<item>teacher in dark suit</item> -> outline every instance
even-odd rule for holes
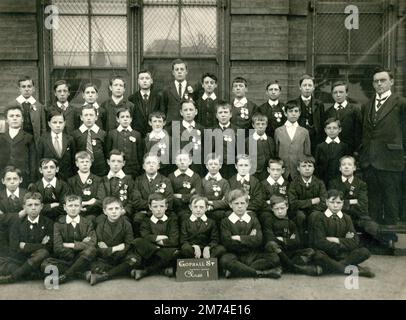
[[[384,224],[396,224],[399,218],[399,210],[401,175],[404,169],[404,154],[406,143],[406,99],[390,92],[394,82],[392,73],[388,70],[379,68],[374,71],[373,80],[373,86],[376,92],[374,98],[362,107],[362,118],[363,126],[362,143],[360,153],[360,162],[368,188],[369,212],[371,217],[379,223]]]

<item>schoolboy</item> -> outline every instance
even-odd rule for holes
[[[287,198],[288,194],[288,188],[289,184],[287,180],[283,178],[283,174],[285,169],[283,160],[279,158],[273,158],[268,161],[267,171],[269,175],[266,179],[261,182],[263,187],[265,199],[267,204],[266,209],[267,212],[272,212],[271,202],[270,201],[271,197],[275,195],[280,197]]]
[[[288,192],[289,205],[290,207],[292,217],[298,228],[298,232],[303,244],[311,243],[311,239],[309,239],[309,227],[314,216],[318,212],[323,212],[326,207],[326,199],[327,193],[325,185],[320,179],[313,175],[315,167],[315,161],[313,157],[309,156],[300,158],[297,164],[297,168],[299,175],[290,184]]]
[[[134,249],[138,259],[140,266],[131,273],[136,281],[148,275],[160,272],[169,277],[174,276],[174,266],[180,253],[178,248],[179,242],[179,232],[178,221],[176,215],[166,215],[166,211],[168,207],[167,199],[161,194],[155,193],[150,195],[148,200],[149,208],[152,213],[152,217],[145,217],[141,225],[140,233],[141,237],[134,240]]]
[[[142,70],[138,72],[137,78],[138,80],[139,91],[131,95],[128,99],[130,101],[134,104],[134,112],[137,116],[133,116],[132,123],[132,128],[137,131],[141,133],[143,137],[152,130],[148,124],[149,116],[152,112],[161,111],[161,95],[157,91],[152,89],[153,82],[152,73],[148,70]]]
[[[244,129],[248,129],[252,128],[252,123],[251,119],[254,112],[257,107],[252,101],[247,99],[246,95],[248,91],[248,83],[246,79],[242,77],[237,77],[233,79],[232,86],[232,91],[234,98],[232,105],[232,116],[231,121],[237,128]]]
[[[58,174],[60,178],[66,181],[69,177],[73,176],[75,171],[73,166],[76,149],[74,139],[69,135],[64,132],[65,122],[64,115],[53,110],[47,117],[49,127],[51,131],[43,134],[40,139],[38,145],[38,159],[49,158],[53,158],[58,161],[60,170],[59,170]]]
[[[203,190],[201,194],[208,198],[208,205],[207,210],[205,214],[216,222],[218,226],[220,226],[221,220],[226,217],[229,212],[229,207],[226,200],[226,196],[230,190],[229,184],[227,180],[223,178],[219,171],[220,171],[222,165],[220,156],[215,154],[216,153],[212,153],[207,156],[206,161],[206,167],[208,171],[207,175],[202,180],[202,184]]]
[[[220,258],[220,264],[225,272],[226,279],[232,276],[237,277],[258,277],[281,278],[281,273],[280,262],[278,256],[274,253],[264,252],[262,245],[263,237],[261,225],[255,215],[248,214],[247,210],[249,203],[249,194],[241,189],[231,190],[227,197],[227,200],[232,211],[230,215],[222,220],[221,225],[221,242],[228,251]]]
[[[225,248],[219,244],[220,238],[218,229],[215,221],[207,217],[205,213],[208,206],[208,198],[198,195],[193,195],[190,200],[190,208],[191,214],[189,218],[182,221],[181,228],[180,237],[181,255],[185,258],[197,258],[195,259],[203,258],[207,259],[212,258],[220,258],[220,256],[226,252]]]
[[[42,207],[42,198],[40,194],[35,192],[33,193],[29,192],[24,195],[23,203],[26,216],[21,219],[17,219],[13,225],[10,232],[10,261],[8,261],[8,268],[13,270],[8,275],[0,277],[0,283],[10,283],[19,281],[25,278],[30,278],[33,273],[39,274],[41,264],[50,254],[52,250],[53,236],[53,222],[47,218],[40,215]]]
[[[78,129],[74,131],[73,136],[78,151],[87,151],[91,156],[93,161],[91,169],[91,172],[99,176],[104,176],[107,172],[105,144],[106,136],[106,132],[97,125],[98,113],[93,105],[87,105],[82,107],[80,117],[82,124]]]
[[[4,144],[2,150],[2,157],[4,153],[5,161],[1,161],[6,164],[15,166],[21,170],[23,179],[22,183],[25,188],[32,182],[36,181],[37,171],[37,157],[36,144],[32,135],[23,130],[23,113],[20,106],[10,106],[5,110],[6,122],[8,125],[8,130],[4,133],[0,134],[0,136],[3,140]]]
[[[303,74],[299,80],[299,88],[301,95],[297,98],[288,102],[288,104],[292,104],[299,107],[300,112],[300,116],[298,120],[299,125],[304,128],[308,130],[310,138],[312,145],[312,155],[317,144],[322,142],[324,138],[323,123],[324,125],[324,106],[322,102],[314,98],[313,94],[315,87],[314,78],[307,74]]]
[[[85,101],[82,107],[89,105],[94,107],[96,111],[96,115],[97,117],[96,121],[96,125],[104,131],[104,125],[106,122],[106,113],[107,113],[106,109],[101,107],[97,102],[98,96],[98,87],[93,83],[86,83],[82,89],[82,96],[84,101]],[[80,107],[77,114],[77,128],[79,128],[81,124],[81,119],[80,115],[82,114]]]
[[[189,168],[192,162],[190,154],[185,152],[179,153],[176,157],[176,162],[177,170],[170,174],[168,177],[171,183],[174,194],[173,208],[179,218],[188,213],[188,207],[190,200],[191,196],[195,194],[202,194],[202,182],[200,176]]]
[[[275,144],[273,138],[267,135],[265,131],[266,131],[268,120],[267,116],[259,113],[255,113],[252,117],[252,125],[254,128],[254,132],[247,137],[245,141],[246,149],[245,149],[252,159],[256,159],[256,170],[254,174],[256,178],[261,181],[265,179],[268,175],[266,169],[269,159],[275,156]]]
[[[91,268],[90,284],[94,285],[101,282],[106,281],[120,275],[125,275],[130,276],[130,272],[136,262],[136,258],[132,254],[130,248],[134,239],[131,224],[122,214],[123,207],[120,201],[113,197],[108,197],[103,200],[103,210],[104,214],[101,219],[98,219],[98,224],[96,229],[97,243],[97,259],[92,263]]]
[[[348,83],[344,81],[337,81],[332,84],[331,91],[335,103],[326,110],[324,118],[327,119],[332,117],[340,120],[342,130],[339,138],[349,146],[351,154],[357,151],[361,143],[362,131],[362,122],[360,109],[348,101]]]
[[[111,97],[102,103],[100,107],[105,110],[105,122],[103,126],[104,130],[107,132],[117,128],[118,124],[116,119],[118,110],[124,108],[128,109],[130,113],[131,119],[134,115],[134,104],[123,97],[126,90],[126,85],[125,81],[123,77],[118,75],[113,75],[109,80],[109,89],[111,93]]]
[[[68,183],[70,190],[73,194],[80,195],[82,199],[82,208],[81,215],[87,217],[92,221],[101,214],[102,210],[101,201],[97,198],[97,194],[99,186],[101,182],[101,178],[97,176],[90,172],[90,169],[92,165],[92,160],[91,156],[88,152],[84,151],[79,151],[75,156],[75,163],[78,170],[76,175],[68,179]]]
[[[344,197],[344,201],[342,211],[350,216],[357,231],[361,232],[366,235],[366,239],[367,243],[372,244],[375,242],[386,247],[392,247],[393,242],[397,240],[396,232],[390,231],[385,231],[381,229],[380,225],[373,221],[368,212],[368,201],[367,184],[354,174],[356,170],[355,158],[351,156],[343,156],[340,160],[340,168],[341,176],[334,179],[329,182],[329,189],[335,189],[341,191]]]
[[[241,154],[236,157],[236,162],[235,166],[237,170],[237,174],[232,177],[228,180],[230,185],[231,190],[238,189],[242,189],[246,191],[249,195],[250,200],[248,206],[248,210],[252,211],[255,213],[257,213],[264,208],[265,199],[263,189],[261,184],[258,179],[254,176],[250,174],[252,165],[250,156],[243,154]]]
[[[125,165],[126,161],[124,153],[118,150],[114,149],[109,153],[109,156],[107,162],[110,169],[107,175],[103,177],[98,189],[97,198],[102,201],[105,197],[110,196],[114,197],[118,199],[122,202],[124,210],[123,213],[127,214],[127,216],[131,216],[132,212],[131,197],[133,191],[133,187],[134,183],[132,177],[124,173],[123,168]]]
[[[42,265],[42,270],[45,270],[46,266],[51,265],[56,266],[59,271],[59,275],[58,279],[60,285],[76,278],[82,279],[88,276],[91,262],[96,258],[96,244],[97,240],[93,225],[89,220],[84,217],[80,216],[81,208],[81,197],[76,195],[66,195],[64,202],[64,209],[66,215],[60,217],[54,226],[54,256],[45,260]]]
[[[325,130],[327,137],[325,141],[317,145],[315,153],[316,169],[316,175],[326,184],[332,179],[340,175],[339,168],[339,159],[345,155],[347,155],[350,153],[348,145],[340,140],[341,125],[340,121],[335,118],[328,118],[325,123]]]
[[[65,119],[65,125],[64,132],[68,134],[68,135],[72,135],[73,131],[78,128],[75,126],[77,125],[76,118],[78,110],[77,111],[77,106],[72,105],[68,100],[70,93],[70,85],[67,81],[63,80],[59,80],[54,83],[53,88],[56,101],[52,104],[46,107],[46,113],[47,115],[53,112],[57,112],[62,113]]]
[[[194,90],[186,78],[188,73],[188,66],[186,62],[180,59],[177,59],[172,62],[172,74],[174,78],[173,82],[163,90],[161,104],[162,104],[161,109],[165,113],[166,117],[167,124],[170,125],[172,121],[181,121],[179,110],[180,102],[184,99],[188,100],[191,98],[194,100],[193,94]]]
[[[217,83],[218,79],[214,74],[210,73],[204,73],[201,78],[201,85],[204,91],[203,96],[199,97],[196,103],[198,111],[197,120],[204,128],[215,128],[217,123],[216,114],[216,107],[217,97],[214,91],[215,91],[217,87]]]
[[[314,262],[322,267],[324,272],[344,274],[347,266],[357,266],[358,270],[358,275],[366,277],[374,277],[374,273],[370,271],[367,267],[362,267],[358,265],[370,257],[370,252],[365,248],[360,246],[358,236],[354,228],[351,218],[342,212],[344,200],[343,193],[333,189],[328,191],[328,195],[326,201],[327,209],[315,216],[311,227],[313,243],[314,248],[321,250],[314,255]]]
[[[26,193],[26,190],[20,187],[22,182],[22,177],[21,170],[13,166],[8,166],[4,168],[4,173],[2,179],[2,184],[6,187],[0,191],[0,248],[4,248],[8,247],[9,241],[9,232],[12,225],[17,221],[25,217],[26,213],[23,208],[23,199]]]
[[[114,149],[120,150],[126,155],[127,159],[126,165],[124,166],[123,171],[127,174],[132,175],[133,178],[141,174],[141,167],[144,150],[144,143],[141,134],[137,131],[132,129],[131,124],[132,120],[131,111],[127,108],[121,108],[117,110],[116,119],[119,125],[117,128],[108,132],[106,140],[106,152],[109,152]]]
[[[43,198],[43,208],[40,214],[49,218],[55,222],[59,216],[64,214],[63,201],[65,196],[70,193],[70,189],[67,183],[61,179],[57,178],[56,174],[58,173],[59,169],[59,165],[56,159],[50,158],[45,158],[40,160],[40,166],[39,170],[42,176],[42,180],[37,181],[33,186],[31,191],[28,187],[29,192],[34,190],[40,193]]]
[[[278,80],[273,80],[268,83],[266,87],[266,94],[269,98],[268,101],[258,107],[256,111],[262,114],[267,116],[268,122],[266,130],[266,134],[269,136],[274,137],[274,133],[276,128],[283,126],[286,121],[286,118],[284,110],[284,103],[281,102],[280,99],[282,88]]]
[[[139,228],[145,217],[149,217],[153,214],[149,210],[149,195],[156,193],[162,194],[167,201],[169,211],[172,210],[173,200],[173,191],[171,183],[169,179],[158,172],[160,163],[159,157],[154,154],[144,154],[143,167],[145,173],[136,178],[134,184],[134,189],[132,197],[132,206],[134,214],[133,225],[135,235],[139,235]]]
[[[201,176],[202,176],[206,173],[203,165],[204,159],[204,127],[200,124],[195,121],[196,116],[198,112],[196,105],[193,100],[182,100],[181,105],[180,112],[182,119],[180,126],[180,149],[179,151],[191,153],[193,160],[191,167],[192,170]],[[173,124],[172,128],[175,128],[175,124]],[[170,135],[173,136],[174,132]]]
[[[237,127],[231,123],[232,113],[232,108],[230,103],[223,100],[218,100],[216,107],[216,116],[218,123],[216,127],[213,131],[213,147],[212,151],[217,153],[218,145],[222,144],[223,148],[222,147],[221,159],[223,164],[220,170],[220,174],[226,179],[231,178],[236,172],[235,166],[236,146],[237,145],[236,141]]]
[[[32,135],[34,139],[36,147],[41,135],[46,132],[46,115],[44,106],[39,103],[33,96],[35,91],[35,87],[34,82],[32,78],[28,76],[24,76],[18,80],[18,84],[19,90],[20,95],[9,106],[20,106],[22,111],[23,121],[23,125],[22,129],[27,133]]]
[[[316,276],[322,274],[322,267],[310,263],[316,251],[310,248],[301,249],[301,240],[297,231],[296,224],[288,218],[288,202],[287,198],[274,195],[270,200],[272,210],[272,214],[262,223],[265,242],[265,248],[267,252],[274,252],[278,254],[283,270],[283,271],[310,275]]]
[[[149,120],[148,122],[152,129],[151,133],[148,133],[144,141],[145,143],[145,153],[153,153],[157,155],[160,159],[160,173],[166,176],[175,170],[173,165],[171,163],[171,138],[167,131],[164,128],[166,121],[166,117],[164,113],[160,112],[152,112],[149,116]]]
[[[298,160],[305,155],[311,155],[311,144],[308,130],[298,124],[298,120],[301,113],[300,108],[294,104],[288,103],[285,107],[285,114],[287,118],[285,125],[280,127],[275,130],[275,136],[276,154],[285,162],[285,178],[292,180],[299,175],[296,169]]]

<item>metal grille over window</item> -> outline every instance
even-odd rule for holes
[[[143,43],[144,55],[150,57],[180,56],[187,57],[212,57],[216,56],[217,48],[217,1],[213,0],[145,0],[144,5],[143,16],[144,34]]]
[[[77,0],[71,1],[53,0],[53,5],[57,5],[59,12],[59,27],[52,32],[52,39],[53,61],[54,66],[73,67],[81,66],[84,67],[126,67],[127,63],[127,0]]]

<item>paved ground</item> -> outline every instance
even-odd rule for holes
[[[304,299],[312,300],[317,299],[347,299],[351,300],[368,299],[406,299],[406,257],[380,256],[372,256],[364,265],[369,267],[377,274],[374,279],[359,278],[359,290],[347,290],[344,284],[346,276],[325,276],[316,278],[299,275],[284,275],[280,280],[264,279],[223,279],[216,281],[182,283],[162,276],[155,276],[143,279],[137,282],[127,279],[119,279],[102,283],[92,287],[84,281],[79,280],[59,286],[59,290],[45,290],[42,282],[38,281],[0,286],[0,299],[59,299],[63,300],[76,299],[114,299],[159,300],[190,299],[194,300],[203,299],[225,300],[238,299]]]

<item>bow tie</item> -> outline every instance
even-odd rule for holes
[[[208,177],[208,181],[216,181],[218,180],[214,177],[210,177],[212,176]]]

